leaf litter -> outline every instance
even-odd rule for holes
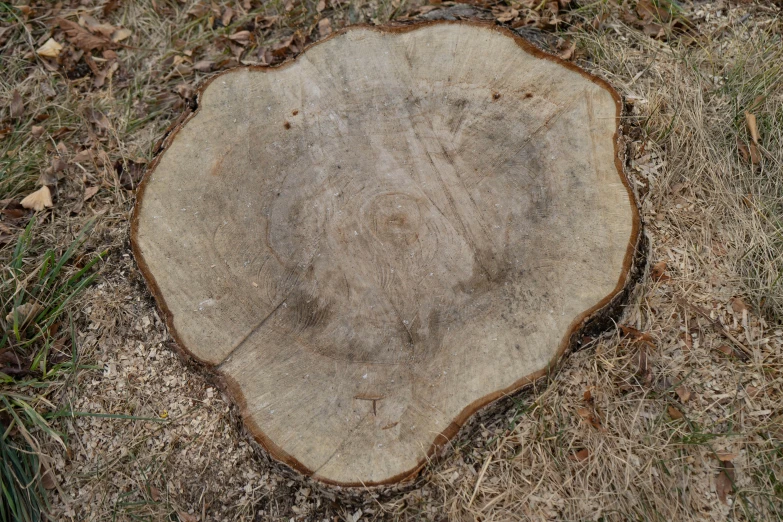
[[[632,103],[625,128],[633,184],[641,192],[641,208],[652,244],[650,278],[635,293],[616,336],[603,336],[570,357],[546,388],[534,388],[474,421],[453,444],[453,449],[406,490],[386,496],[373,492],[349,500],[289,473],[260,454],[242,435],[234,411],[209,382],[179,361],[161,319],[144,292],[139,274],[126,249],[128,209],[155,142],[171,119],[187,106],[193,87],[210,74],[240,64],[277,64],[329,32],[351,21],[382,20],[393,13],[401,22],[423,13],[465,13],[465,7],[448,5],[363,6],[320,0],[303,11],[296,4],[262,7],[259,2],[156,3],[147,10],[131,2],[93,1],[95,8],[41,4],[18,12],[50,20],[51,32],[34,28],[35,46],[11,55],[29,71],[3,92],[4,99],[24,101],[18,121],[3,122],[5,145],[23,120],[39,151],[29,184],[2,195],[0,237],[14,237],[34,214],[20,203],[43,171],[50,168],[58,206],[41,208],[54,218],[54,234],[62,234],[70,220],[100,215],[103,238],[118,251],[110,272],[86,297],[76,316],[82,357],[101,368],[82,372],[67,399],[75,410],[158,420],[166,412],[166,423],[86,417],[68,419],[69,454],[56,455],[51,478],[68,494],[66,503],[55,489],[55,513],[87,520],[148,517],[201,520],[290,518],[319,520],[328,518],[441,520],[446,519],[628,519],[650,506],[671,520],[726,520],[730,509],[768,509],[755,519],[781,514],[774,500],[761,502],[748,491],[772,491],[768,472],[779,473],[781,462],[769,453],[781,436],[774,413],[780,410],[780,386],[769,376],[781,351],[781,332],[768,313],[777,306],[774,292],[761,296],[741,270],[743,254],[755,256],[758,271],[764,266],[760,247],[758,202],[756,192],[743,187],[740,200],[731,200],[732,185],[717,185],[770,168],[767,153],[776,154],[768,117],[779,105],[780,93],[766,86],[764,99],[738,92],[738,110],[719,97],[706,113],[689,104],[731,77],[691,79],[676,58],[685,49],[704,60],[692,43],[719,48],[717,69],[730,71],[734,58],[748,53],[747,41],[737,31],[746,15],[756,24],[748,37],[762,39],[780,23],[764,7],[742,6],[730,12],[716,4],[679,7],[671,2],[641,2],[572,11],[568,2],[515,2],[472,6],[472,16],[487,16],[535,38],[558,27],[565,35],[548,48],[612,81]],[[76,120],[56,108],[70,103],[69,91],[77,94]],[[168,39],[158,39],[186,19],[194,27]],[[673,480],[687,485],[687,495],[671,497]],[[129,48],[124,42],[153,41],[152,50]],[[68,143],[69,153],[56,152],[48,137]],[[23,37],[12,29],[0,33],[0,43]],[[714,156],[725,129],[732,129],[731,140]],[[614,486],[630,477],[626,494],[618,498]],[[37,66],[22,56],[32,48],[40,58]],[[773,279],[757,278],[774,290]],[[718,125],[709,119],[732,115]],[[476,477],[487,464],[478,488]]]

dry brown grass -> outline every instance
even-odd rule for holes
[[[128,176],[141,170],[166,126],[183,108],[190,89],[208,75],[189,68],[193,62],[231,60],[231,48],[219,39],[264,16],[281,16],[267,29],[256,28],[257,48],[270,49],[299,30],[317,32],[317,17],[328,16],[334,29],[348,23],[382,21],[408,12],[418,4],[391,2],[333,2],[319,15],[316,0],[286,10],[285,3],[230,2],[237,13],[227,28],[209,26],[210,12],[187,14],[197,2],[157,1],[158,11],[145,2],[126,2],[105,20],[134,31],[125,48],[117,49],[119,69],[98,89],[90,75],[70,81],[29,54],[49,36],[53,14],[42,7],[27,17],[27,26],[9,24],[21,11],[3,10],[0,100],[19,90],[25,99],[24,117],[14,120],[4,108],[0,116],[13,131],[0,141],[0,199],[16,200],[33,190],[39,175],[58,154],[70,162],[55,189],[55,209],[39,214],[38,243],[64,245],[90,216],[99,216],[87,250],[111,249],[99,283],[85,293],[75,311],[82,359],[103,369],[80,371],[58,399],[75,410],[153,419],[148,421],[89,417],[66,419],[60,427],[68,436],[69,455],[51,447],[60,492],[53,492],[54,518],[64,520],[595,520],[773,520],[783,518],[783,377],[783,167],[783,32],[779,11],[763,3],[738,5],[716,2],[685,8],[699,30],[695,39],[655,40],[623,22],[622,11],[605,2],[584,2],[571,21],[587,23],[560,36],[576,41],[580,63],[616,86],[628,101],[627,136],[630,176],[639,193],[653,270],[636,289],[621,321],[648,336],[617,330],[570,356],[551,380],[503,402],[454,441],[450,451],[401,492],[367,492],[349,497],[301,480],[260,456],[245,439],[229,405],[201,374],[178,356],[135,267],[127,243],[127,220],[133,198]],[[760,137],[758,166],[742,158],[741,149],[750,145],[745,112],[756,115]],[[58,14],[88,13],[101,18],[101,2],[88,1]],[[734,466],[726,504],[718,498],[721,470]],[[73,157],[85,147],[94,150],[96,160],[74,164]],[[19,233],[18,223],[3,217],[9,238]],[[251,50],[242,59],[258,62],[265,54]],[[84,189],[97,186],[98,194],[83,202]],[[33,137],[32,125],[45,127],[41,138]],[[591,29],[594,18],[606,13],[598,29]],[[229,2],[217,2],[219,14]]]

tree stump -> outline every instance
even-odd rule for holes
[[[340,32],[279,67],[240,67],[213,77],[200,91],[197,110],[172,129],[140,188],[132,229],[134,253],[180,347],[224,378],[250,432],[276,459],[327,483],[355,486],[389,484],[410,476],[482,406],[535,380],[558,362],[576,332],[625,288],[639,231],[638,212],[617,152],[620,98],[608,84],[569,64],[539,51],[505,29],[474,23],[435,22],[395,28],[354,27]]]

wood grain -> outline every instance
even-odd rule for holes
[[[481,24],[437,22],[391,29],[357,27],[342,31],[279,68],[237,68],[217,76],[201,89],[197,111],[172,130],[140,190],[131,233],[136,257],[182,349],[209,366],[227,382],[251,432],[275,457],[318,479],[341,485],[381,485],[408,477],[480,407],[532,381],[558,362],[574,332],[624,288],[639,232],[638,213],[616,152],[620,99],[606,83],[537,50],[505,30]]]

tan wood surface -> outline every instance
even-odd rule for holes
[[[538,377],[560,358],[573,332],[624,287],[638,230],[637,212],[616,154],[619,99],[607,84],[539,52],[504,30],[470,23],[435,23],[396,29],[350,28],[312,47],[294,61],[277,68],[239,68],[216,76],[202,90],[197,111],[171,134],[141,188],[133,225],[134,251],[181,348],[212,367],[227,383],[251,432],[275,457],[321,480],[344,485],[381,484],[397,481],[417,470],[436,446],[445,443],[476,409]]]

